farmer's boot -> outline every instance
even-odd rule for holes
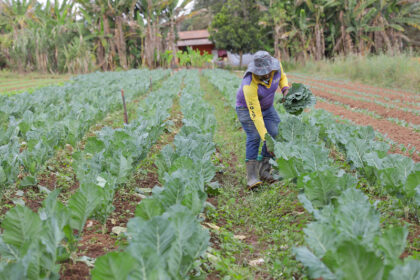
[[[248,190],[250,190],[259,185],[263,183],[258,179],[259,162],[256,160],[249,160],[246,162],[247,174],[247,186]]]
[[[269,163],[270,159],[270,157],[264,157],[260,162],[259,171],[259,175],[261,180],[270,183],[272,183],[276,181],[271,174],[271,164]]]

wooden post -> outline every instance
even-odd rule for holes
[[[127,125],[128,123],[128,116],[127,112],[125,99],[124,94],[124,92],[122,88],[121,90],[121,94],[123,103],[124,113],[124,120]]]

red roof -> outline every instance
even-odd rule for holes
[[[208,30],[204,29],[204,30],[183,31],[178,33],[179,37],[179,40],[183,40],[200,39],[206,39],[210,36]]]

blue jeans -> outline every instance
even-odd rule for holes
[[[252,160],[257,159],[258,155],[258,150],[260,145],[261,139],[259,134],[255,126],[253,121],[251,120],[248,108],[244,107],[236,107],[237,115],[240,122],[246,134],[246,160]],[[273,106],[261,112],[263,116],[265,126],[268,132],[273,138],[277,136],[278,132],[278,126],[280,122],[280,119],[278,114]],[[264,142],[262,149],[261,155],[264,157],[272,157],[267,151],[266,145]]]

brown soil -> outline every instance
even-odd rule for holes
[[[102,233],[102,226],[98,221],[92,220],[88,221],[83,231],[83,236],[79,246],[78,256],[87,256],[96,258],[101,256],[110,251],[114,251],[118,249],[118,244],[116,244],[116,236],[112,232],[112,228],[116,226],[127,227],[128,220],[134,217],[136,208],[142,198],[132,190],[121,187],[115,194],[113,202],[114,210],[108,218],[106,222],[105,233]],[[153,170],[145,175],[138,174],[133,176],[134,182],[129,187],[148,188],[152,188],[159,184],[158,176],[156,171],[157,167],[153,164],[147,168]],[[69,279],[90,279],[90,268],[80,261],[70,267],[66,264],[60,273],[63,280],[66,274]],[[176,133],[164,134],[155,145],[154,144],[149,154],[157,153],[162,146],[172,141]],[[182,126],[182,115],[177,112],[171,111],[171,117],[176,116],[178,117],[175,122],[177,128]],[[78,272],[73,275],[67,271],[67,269],[74,269]]]
[[[368,102],[356,100],[349,98],[332,94],[326,92],[321,90],[313,89],[312,92],[316,95],[327,99],[333,101],[337,101],[341,103],[346,104],[354,108],[360,108],[365,109],[378,114],[385,118],[397,118],[413,124],[420,125],[420,117],[412,113],[396,109],[386,108],[380,105]]]
[[[102,234],[102,225],[98,221],[92,220],[88,220],[83,231],[83,235],[78,247],[79,251],[78,252],[78,256],[86,256],[96,258],[104,254],[108,251],[114,250],[118,247],[115,244],[115,239],[111,236],[109,232]]]
[[[381,93],[376,93],[375,95],[377,96],[370,95],[372,96],[366,96],[353,93],[342,90],[339,88],[334,88],[334,89],[327,87],[323,86],[323,85],[328,83],[322,83],[308,82],[307,80],[298,78],[296,80],[295,78],[292,80],[301,82],[306,83],[309,85],[313,85],[321,89],[317,89],[319,90],[326,91],[331,91],[339,93],[342,95],[355,97],[358,98],[362,98],[374,101],[379,101],[382,103],[396,106],[402,108],[407,108],[417,110],[420,112],[420,105],[415,105],[397,102],[395,102],[389,101],[384,98],[380,98],[383,97],[388,97],[389,99],[389,95]],[[392,96],[395,97],[391,99],[398,100],[396,99],[401,100],[401,96]],[[395,108],[392,110],[399,110],[401,109]],[[375,104],[385,108],[386,109],[385,107],[378,104]],[[380,96],[382,97],[377,97]]]
[[[80,280],[86,280],[90,279],[89,272],[89,268],[85,263],[81,262],[77,262],[74,264],[70,262],[66,262],[61,265],[60,275],[60,279],[63,280],[77,279]]]
[[[341,88],[352,90],[356,90],[362,92],[382,95],[391,98],[396,99],[400,99],[403,97],[408,101],[413,102],[417,102],[420,100],[420,96],[414,93],[404,91],[400,91],[389,89],[380,88],[354,82],[349,83],[345,82],[333,81],[329,80],[317,79],[312,79],[308,77],[300,77],[287,74],[292,80],[296,78],[297,79],[301,79],[321,84],[325,84],[336,87]]]
[[[361,113],[355,112],[350,111],[337,105],[326,103],[321,101],[317,101],[316,108],[323,109],[330,112],[334,114],[350,120],[359,125],[364,125],[362,126],[370,125],[376,130],[382,133],[387,135],[390,139],[398,143],[403,144],[406,146],[410,145],[414,146],[417,151],[420,151],[420,138],[416,132],[409,128],[402,127],[394,124],[389,121],[376,119]],[[420,161],[420,156],[413,154],[412,158],[416,161]]]
[[[127,190],[123,188],[120,188],[115,195],[113,203],[115,209],[107,220],[106,223],[105,233],[102,233],[102,224],[95,220],[88,220],[83,231],[82,239],[79,244],[77,255],[78,257],[85,256],[96,258],[101,256],[110,251],[114,251],[118,249],[116,235],[112,233],[112,228],[116,226],[127,227],[127,223],[130,218],[134,217],[136,207],[141,200],[141,198],[132,192],[126,192]],[[69,260],[62,266],[61,277],[63,279],[90,279],[90,269],[84,262],[78,262],[71,265]],[[158,184],[157,173],[149,173],[141,179],[136,179],[136,186],[142,188],[150,188]]]

